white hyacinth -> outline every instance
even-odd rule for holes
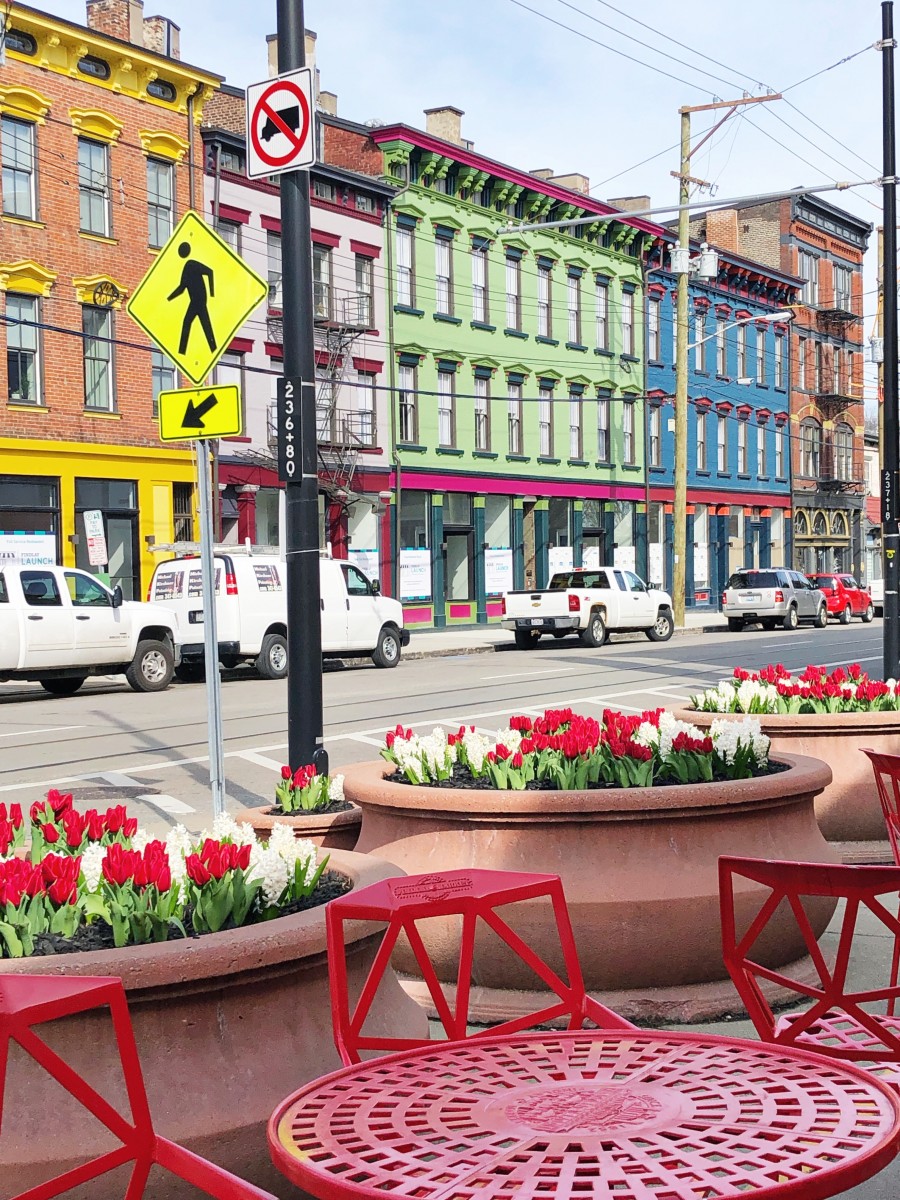
[[[196,838],[189,833],[183,824],[178,824],[171,829],[166,836],[165,843],[169,857],[170,865],[174,874],[178,861],[182,864],[185,857],[193,851]]]
[[[757,766],[761,767],[765,765],[768,759],[770,740],[762,731],[759,720],[754,717],[746,717],[740,721],[726,720],[717,720],[712,722],[710,732],[716,751],[726,764],[732,765],[736,755],[742,746],[750,746]]]
[[[81,871],[85,881],[85,889],[91,893],[98,891],[102,876],[102,864],[107,852],[107,848],[99,843],[89,843],[81,855]]]
[[[210,837],[219,841],[227,840],[237,845],[254,845],[257,840],[256,833],[251,825],[239,824],[233,817],[226,813],[221,813],[215,817],[211,834],[204,830],[201,834],[199,840],[201,844],[205,838]]]
[[[338,802],[342,802],[345,800],[344,791],[344,775],[340,774],[331,777],[329,781],[328,792],[329,801],[333,803]]]
[[[462,743],[467,758],[474,772],[481,772],[486,754],[492,747],[491,740],[484,735],[468,728],[464,734]]]
[[[656,747],[660,739],[660,732],[658,727],[651,722],[645,721],[641,723],[633,737],[634,742],[649,748]]]
[[[514,754],[519,748],[524,735],[520,730],[509,728],[505,728],[497,732],[495,744],[505,746]]]
[[[143,853],[147,845],[152,841],[157,839],[152,834],[145,829],[139,827],[137,831],[131,839],[131,846],[133,850]]]
[[[288,885],[290,871],[287,863],[277,849],[269,845],[255,843],[251,849],[249,875],[251,880],[260,881],[263,902],[267,905],[275,905]]]
[[[694,739],[701,739],[704,735],[695,725],[677,720],[670,712],[664,711],[660,714],[659,723],[659,739],[658,744],[660,757],[664,759],[670,756],[673,742],[682,732]]]

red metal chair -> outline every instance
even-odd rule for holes
[[[587,1018],[602,1028],[627,1029],[635,1027],[586,994],[563,889],[558,876],[473,869],[462,871],[388,879],[332,900],[326,908],[326,920],[335,1044],[345,1065],[360,1062],[360,1051],[372,1049],[401,1050],[428,1044],[428,1038],[393,1038],[364,1034],[362,1030],[400,934],[405,934],[424,978],[435,1009],[449,1040],[466,1038],[477,921],[483,920],[535,973],[558,998],[540,1010],[488,1027],[473,1036],[516,1032],[568,1016],[570,1029],[581,1028]],[[568,983],[563,980],[495,911],[499,907],[541,897],[550,898],[557,926]],[[416,924],[422,919],[457,915],[463,918],[455,996],[455,1013],[451,1010]],[[386,930],[358,999],[351,1014],[343,930],[344,921],[386,922]]]
[[[47,1200],[126,1164],[133,1163],[125,1200],[139,1200],[144,1194],[151,1168],[156,1164],[218,1200],[274,1200],[274,1197],[154,1132],[122,981],[113,977],[48,977],[0,974],[0,1122],[2,1118],[9,1044],[14,1041],[111,1132],[123,1145],[19,1194],[11,1200]],[[108,1005],[123,1070],[130,1111],[130,1120],[121,1114],[35,1033],[33,1026],[72,1014]]]
[[[900,1020],[892,1015],[893,1004],[900,992],[893,968],[885,986],[856,990],[848,980],[854,936],[863,913],[882,924],[894,947],[900,935],[896,904],[900,898],[900,871],[897,867],[833,865],[723,857],[719,859],[720,895],[724,962],[761,1040],[808,1049],[828,1056],[856,1061],[900,1088]],[[758,961],[766,927],[782,905],[788,905],[818,978],[818,983],[801,982]],[[843,902],[835,959],[830,966],[817,940],[805,905],[829,897]],[[759,983],[764,979],[813,1002],[807,1010],[777,1018]],[[746,910],[746,889],[741,883],[760,885],[770,890],[749,917]],[[870,1011],[870,1006],[883,1002],[888,1006],[885,1014]],[[737,929],[737,909],[741,909],[741,933]]]
[[[900,755],[882,753],[866,748],[860,748],[870,759],[895,863],[900,867]]]

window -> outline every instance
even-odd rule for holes
[[[267,231],[267,272],[269,292],[268,297],[268,307],[280,312],[283,307],[283,287],[282,245],[280,232]]]
[[[597,395],[597,450],[598,462],[607,463],[611,461],[610,433],[610,397],[608,392],[602,392]]]
[[[774,433],[775,451],[775,473],[777,478],[785,478],[785,430],[783,424],[775,427]]]
[[[851,288],[852,284],[852,267],[835,264],[833,270],[834,308],[848,312],[852,312]]]
[[[39,331],[37,324],[39,317],[38,300],[34,297],[6,293],[7,342],[8,399],[11,403],[40,405],[41,401],[41,372]]]
[[[766,427],[763,425],[757,425],[757,476],[760,478],[767,478],[768,472],[766,434]]]
[[[111,594],[99,583],[90,576],[79,571],[66,571],[64,576],[66,584],[73,606],[80,607],[111,607]]]
[[[377,200],[373,197],[357,192],[355,195],[355,208],[357,212],[361,212],[373,214],[377,213]]]
[[[834,455],[835,479],[843,481],[850,481],[853,477],[853,431],[847,424],[841,424],[836,427],[834,438]]]
[[[821,429],[816,421],[808,419],[801,422],[800,437],[800,474],[810,478],[818,478],[821,464]]]
[[[176,374],[175,365],[161,350],[155,349],[151,351],[152,399],[152,411],[154,418],[158,417],[159,409],[158,402],[159,392],[173,390],[176,386]]]
[[[150,81],[147,85],[147,94],[161,100],[170,103],[174,103],[177,97],[176,88],[169,82],[161,79],[156,79]]]
[[[521,322],[521,286],[520,261],[518,257],[507,254],[506,259],[506,325],[508,329],[519,330]]]
[[[337,191],[335,185],[320,179],[314,179],[312,182],[312,194],[315,198],[332,203],[337,203]]]
[[[85,55],[78,61],[77,66],[78,70],[83,74],[91,77],[103,80],[109,79],[111,72],[109,64],[104,60],[91,55]]]
[[[822,345],[819,341],[814,344],[814,384],[813,391],[818,394],[822,392],[823,370],[823,356]]]
[[[398,304],[409,307],[413,306],[415,296],[413,266],[413,230],[398,225],[396,232],[397,288],[397,300]]]
[[[417,408],[417,371],[414,366],[401,364],[398,373],[399,391],[400,441],[409,444],[416,444],[418,435]]]
[[[765,385],[767,381],[766,372],[766,331],[762,326],[758,326],[756,330],[756,382],[760,385]]]
[[[785,373],[785,357],[784,353],[785,343],[785,339],[784,334],[776,332],[774,342],[774,369],[775,373],[774,382],[774,386],[778,389],[784,389],[786,376]]]
[[[568,318],[567,331],[568,343],[576,345],[581,345],[581,280],[579,275],[570,272],[567,278],[567,308]]]
[[[737,429],[738,474],[746,475],[748,472],[748,462],[747,427],[748,423],[746,419],[738,419]]]
[[[635,351],[634,302],[634,292],[627,288],[622,291],[622,354],[634,356]]]
[[[474,385],[475,401],[475,449],[485,451],[490,451],[490,410],[489,377],[483,374],[475,375]]]
[[[241,224],[218,216],[213,224],[216,232],[237,255],[241,254],[242,235]]]
[[[148,230],[149,247],[158,248],[163,246],[172,232],[174,211],[173,172],[173,164],[150,158],[147,162]]]
[[[518,382],[508,381],[508,453],[522,455],[522,384]]]
[[[723,317],[718,317],[716,323],[716,375],[723,377],[727,376],[727,320]]]
[[[367,446],[374,446],[376,442],[375,430],[376,410],[375,374],[363,371],[357,371],[357,386],[353,390],[356,395],[356,405],[357,413],[355,431],[361,442]]]
[[[707,413],[705,409],[699,407],[696,411],[696,430],[697,452],[696,470],[704,472],[708,470],[707,429]]]
[[[661,361],[661,348],[660,321],[661,303],[659,299],[651,298],[648,304],[648,356],[651,361]]]
[[[2,176],[3,214],[35,220],[37,211],[35,183],[36,177],[35,124],[7,116],[0,118],[0,143],[2,147]]]
[[[110,310],[84,305],[82,310],[85,404],[85,408],[102,411],[114,411],[112,327],[112,316]]]
[[[473,242],[471,253],[472,279],[472,320],[484,324],[488,322],[489,317],[487,277],[488,257],[488,246],[481,242]]]
[[[27,605],[36,607],[61,606],[61,598],[55,576],[50,571],[31,570],[21,572],[20,580]]]
[[[234,173],[243,173],[245,169],[245,154],[241,151],[236,149],[220,146],[218,151],[220,168],[224,171],[230,171]]]
[[[173,486],[173,513],[174,541],[193,541],[193,484],[175,482]]]
[[[583,414],[582,405],[582,389],[572,386],[569,392],[569,459],[574,460],[581,460],[583,448],[582,443],[583,438],[582,429]]]
[[[706,315],[704,311],[696,311],[694,320],[695,366],[695,370],[702,372],[706,370],[706,344],[705,337]]]
[[[808,339],[801,336],[798,340],[798,361],[797,365],[798,375],[798,387],[806,390],[807,382],[807,372],[808,356],[807,351],[808,343]]]
[[[818,269],[819,261],[818,257],[804,250],[800,250],[798,256],[799,267],[798,274],[805,282],[802,291],[802,299],[805,304],[813,306],[818,304]]]
[[[661,449],[661,437],[662,423],[661,406],[654,404],[649,407],[648,417],[649,439],[649,467],[660,467],[662,462]]]
[[[454,371],[439,369],[438,374],[438,444],[445,447],[455,446],[454,380]]]
[[[846,395],[852,397],[856,394],[854,381],[855,373],[856,352],[852,350],[847,350],[847,367],[846,371],[847,379],[847,386]]]
[[[316,319],[331,320],[333,311],[332,278],[332,247],[313,243],[313,285],[314,315]]]
[[[78,138],[78,171],[80,210],[80,230],[107,237],[110,231],[109,196],[109,151],[107,145],[84,138]]]
[[[596,315],[595,319],[596,335],[596,349],[609,350],[609,281],[605,278],[597,277],[596,282]]]
[[[547,338],[552,338],[551,279],[551,264],[538,262],[538,335]]]
[[[635,431],[635,403],[633,399],[625,398],[623,402],[622,424],[623,430],[623,463],[628,464],[634,464],[636,460]]]
[[[222,355],[213,372],[213,382],[217,385],[236,385],[239,390],[239,398],[243,413],[245,410],[244,365],[244,356],[240,353],[227,352]]]
[[[553,385],[551,381],[541,380],[539,390],[538,413],[539,443],[539,455],[543,458],[551,458],[553,454]]]
[[[452,284],[452,240],[447,237],[438,235],[435,241],[436,304],[436,312],[447,315],[452,315],[453,311]]]
[[[843,357],[841,347],[834,347],[832,363],[832,390],[835,395],[840,395],[845,394],[843,391],[844,380],[843,375]]]
[[[726,473],[728,469],[728,437],[727,416],[723,414],[719,414],[716,419],[717,433],[717,470],[721,473]]]
[[[351,314],[355,319],[355,323],[364,328],[371,328],[373,323],[374,291],[374,264],[372,258],[365,255],[355,254],[354,271],[356,294],[356,312]]]
[[[747,330],[746,325],[739,325],[737,329],[737,375],[738,379],[745,378],[748,376],[747,361]]]
[[[369,581],[357,568],[349,564],[342,563],[341,568],[345,581],[348,596],[368,596],[372,594]]]
[[[6,48],[25,55],[32,56],[37,52],[37,42],[30,34],[18,29],[9,28],[6,32],[4,42]]]

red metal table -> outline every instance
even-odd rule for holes
[[[534,1033],[433,1044],[348,1067],[308,1084],[281,1104],[269,1121],[269,1144],[275,1166],[294,1184],[322,1200],[398,1196],[419,1200],[538,1200],[542,1197],[623,1200],[706,1200],[752,1190],[757,1195],[819,1200],[862,1182],[891,1162],[900,1147],[900,1098],[891,1088],[859,1068],[802,1051],[727,1038],[661,1031],[588,1031]]]

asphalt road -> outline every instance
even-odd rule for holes
[[[752,669],[778,661],[794,671],[812,662],[838,665],[858,661],[877,678],[882,674],[882,621],[869,625],[829,626],[825,631],[804,627],[795,632],[685,635],[660,646],[636,634],[591,651],[574,640],[543,640],[534,651],[516,651],[510,643],[495,652],[405,661],[392,671],[377,670],[368,661],[347,667],[329,663],[324,678],[326,742],[333,768],[377,756],[385,731],[399,722],[427,731],[437,723],[453,728],[469,722],[487,730],[500,728],[513,711],[537,712],[548,706],[568,705],[597,714],[606,706],[630,711],[677,706],[692,693],[729,675],[736,664]],[[151,828],[161,831],[178,820],[197,831],[210,823],[205,692],[203,684],[177,684],[160,694],[135,694],[122,684],[97,680],[70,698],[50,698],[36,685],[0,685],[0,799],[30,804],[54,785],[75,791],[81,804],[124,802]],[[258,679],[248,671],[228,673],[222,688],[228,797],[232,808],[268,801],[287,750],[286,684]]]

